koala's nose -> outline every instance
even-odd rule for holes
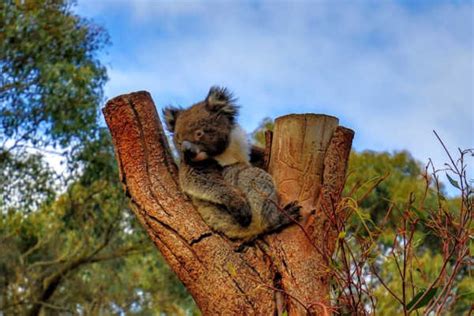
[[[196,145],[188,141],[183,141],[181,145],[181,149],[183,153],[184,157],[185,160],[189,162],[190,161],[194,161],[199,151]]]
[[[188,141],[183,141],[181,145],[181,149],[184,155],[185,160],[190,161],[200,161],[204,160],[208,158],[208,156],[206,152],[201,150],[198,145]]]
[[[185,151],[191,151],[193,148],[194,147],[192,143],[188,141],[183,141],[182,144],[182,150]]]
[[[188,141],[183,141],[181,147],[182,147],[182,151],[185,155],[186,157],[190,158],[194,158],[194,157],[197,153],[195,146],[195,145]]]

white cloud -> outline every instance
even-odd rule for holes
[[[112,39],[110,81],[106,90],[108,96],[144,89],[151,91],[157,104],[180,103],[187,105],[204,97],[209,86],[216,83],[229,86],[239,96],[242,107],[241,120],[248,129],[253,129],[263,117],[292,113],[315,112],[335,115],[341,118],[341,123],[356,130],[355,149],[392,150],[408,149],[419,161],[426,162],[430,156],[440,166],[446,159],[431,130],[436,129],[450,147],[474,147],[474,121],[473,6],[469,3],[428,5],[424,8],[411,8],[388,2],[248,2],[181,2],[140,0],[136,1],[102,2],[90,1],[80,2],[79,13],[91,16],[102,16],[111,10],[123,12],[124,21],[106,21],[106,26],[121,36]],[[132,42],[122,42],[127,38],[137,39]],[[132,30],[141,32],[129,34]]]

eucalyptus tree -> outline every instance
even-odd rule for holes
[[[107,79],[106,69],[99,59],[100,52],[109,44],[109,37],[103,28],[75,14],[71,2],[62,0],[14,1],[6,0],[0,3],[0,314],[78,313],[87,314],[130,312],[146,314],[153,310],[173,311],[191,309],[192,302],[154,252],[149,252],[150,246],[143,233],[131,219],[117,175],[110,138],[99,122],[99,109],[103,101],[103,87]],[[63,161],[65,173],[61,174],[56,167],[51,167],[47,160]],[[157,284],[148,281],[150,274],[159,275],[162,282]]]

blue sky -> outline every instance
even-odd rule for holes
[[[76,12],[105,27],[111,36],[112,45],[101,58],[108,67],[110,80],[105,89],[107,98],[137,90],[149,90],[159,108],[169,104],[186,106],[204,98],[210,86],[216,84],[227,86],[235,93],[241,106],[240,123],[250,133],[264,117],[275,117],[291,113],[322,113],[340,117],[340,124],[355,130],[354,148],[358,151],[368,149],[379,151],[408,150],[424,164],[431,157],[440,168],[447,158],[431,130],[436,130],[451,150],[474,147],[474,7],[471,1],[238,1],[77,0]]]

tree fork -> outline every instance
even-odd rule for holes
[[[202,220],[188,198],[180,191],[177,179],[178,172],[154,104],[149,93],[142,91],[116,97],[108,101],[103,111],[108,126],[112,135],[122,183],[137,217],[165,259],[192,295],[204,315],[271,315],[281,313],[285,308],[290,315],[323,314],[329,306],[329,282],[330,274],[327,264],[335,246],[336,240],[333,216],[344,216],[337,212],[337,205],[344,185],[347,162],[353,135],[351,130],[338,126],[337,118],[311,114],[286,116],[277,119],[270,149],[268,142],[265,157],[280,192],[281,202],[298,200],[303,207],[304,218],[298,225],[294,225],[278,233],[269,235],[241,252],[236,251],[236,243],[212,231]]]

